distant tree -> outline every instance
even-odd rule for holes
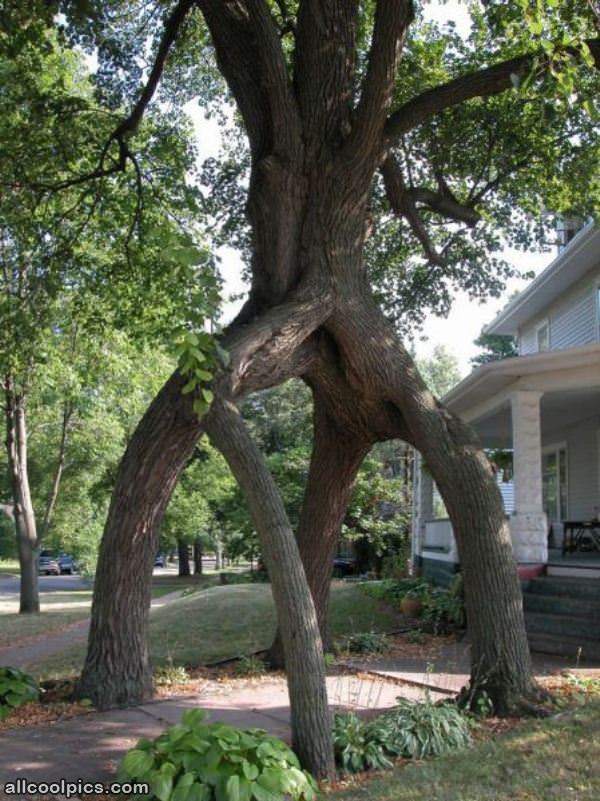
[[[443,397],[450,389],[460,381],[461,376],[457,358],[445,345],[439,344],[434,347],[430,357],[416,359],[420,373],[431,392],[439,398]]]
[[[518,356],[518,352],[515,345],[514,338],[509,335],[501,335],[487,334],[482,331],[479,336],[474,342],[477,347],[481,348],[481,352],[476,355],[471,359],[471,363],[475,366],[480,366],[490,362]]]

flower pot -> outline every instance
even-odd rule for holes
[[[422,606],[420,599],[404,596],[401,600],[400,606],[402,614],[409,617],[417,617],[421,614]]]

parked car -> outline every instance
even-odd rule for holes
[[[161,552],[156,555],[154,562],[154,567],[163,567],[163,568],[167,566],[167,555]]]
[[[60,575],[61,571],[59,564],[56,558],[47,552],[42,552],[39,558],[38,571],[40,574],[49,575]]]
[[[76,566],[73,557],[66,553],[62,553],[58,555],[57,560],[60,570],[60,574],[66,574],[70,575],[76,571]]]
[[[333,561],[333,573],[334,577],[340,577],[353,574],[356,572],[357,566],[357,562],[355,558],[351,557],[336,557]]]

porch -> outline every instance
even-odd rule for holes
[[[498,485],[502,494],[511,532],[515,557],[522,577],[529,578],[544,573],[567,576],[578,570],[591,578],[600,577],[600,551],[593,550],[562,554],[565,521],[592,521],[600,517],[600,344],[575,349],[548,352],[490,363],[476,370],[446,396],[444,402],[477,430],[485,449],[504,455],[504,467],[498,471]],[[427,468],[417,459],[413,527],[413,562],[438,579],[447,580],[458,568],[459,560],[451,525]]]

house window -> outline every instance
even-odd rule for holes
[[[558,522],[566,519],[568,514],[567,501],[567,454],[565,445],[552,446],[544,450],[542,456],[542,474],[543,506],[550,522]]]
[[[545,322],[538,327],[536,332],[537,344],[537,352],[543,352],[550,350],[549,323]]]

